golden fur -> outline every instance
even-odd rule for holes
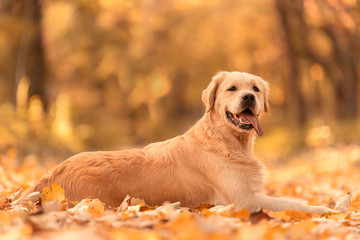
[[[219,72],[212,80],[209,85],[203,92],[202,99],[206,108],[206,113],[196,124],[183,135],[161,142],[150,144],[144,148],[121,151],[99,152],[84,152],[71,157],[53,169],[33,187],[25,193],[40,191],[44,187],[57,183],[61,185],[70,200],[80,200],[87,197],[98,198],[102,201],[112,206],[119,206],[127,194],[143,199],[150,205],[160,205],[165,201],[175,202],[180,201],[182,205],[192,207],[204,203],[227,205],[233,203],[237,209],[247,208],[251,213],[263,208],[275,211],[290,209],[314,212],[327,212],[332,210],[325,207],[309,206],[291,200],[268,197],[260,193],[263,182],[263,164],[253,157],[253,147],[256,134],[255,129],[245,130],[237,127],[228,120],[225,112],[240,113],[242,109],[242,95],[249,93],[255,95],[255,103],[251,110],[258,117],[269,110],[268,97],[269,88],[267,83],[259,77],[250,74],[237,72]],[[236,91],[228,91],[232,86],[236,87]],[[254,91],[255,85],[259,91]]]

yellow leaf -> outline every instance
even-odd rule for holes
[[[248,210],[247,209],[244,209],[240,210],[236,212],[235,211],[235,215],[234,213],[235,217],[240,219],[244,221],[248,221],[249,219],[250,214]]]
[[[96,217],[101,216],[101,215],[104,211],[104,204],[98,199],[87,199],[85,203],[89,207],[88,210],[89,213]]]
[[[60,202],[64,201],[65,199],[64,191],[59,184],[53,184],[51,188],[52,190],[52,196],[53,200],[58,200]]]
[[[360,209],[360,194],[358,194],[358,196],[357,194],[351,202],[350,210],[352,211],[356,211],[356,210]]]
[[[195,209],[201,212],[204,210],[207,210],[215,206],[216,205],[206,204],[200,204],[200,205],[194,208]]]
[[[284,210],[286,211],[274,212],[270,214],[268,214],[272,217],[279,218],[286,222],[295,221],[301,221],[312,217],[312,214],[308,212],[303,212],[295,210]]]
[[[46,187],[44,187],[40,195],[41,198],[43,203],[46,202],[53,201],[57,201],[61,202],[65,200],[65,197],[64,192],[60,185],[56,184],[54,184],[50,187],[52,188]]]
[[[140,210],[138,210],[142,212],[146,211],[153,210],[157,208],[157,206],[142,205],[140,205]]]
[[[271,216],[276,218],[281,219],[286,222],[288,222],[292,219],[291,218],[287,213],[286,211],[281,211],[279,212],[275,212],[269,215],[271,215]]]
[[[326,218],[337,220],[351,220],[351,216],[348,214],[335,213],[335,214],[330,215]]]
[[[239,219],[243,221],[249,221],[250,214],[248,210],[247,209],[243,209],[241,210],[240,210],[236,212],[221,212],[220,215],[224,217],[234,217]],[[212,214],[207,214],[210,215]]]
[[[52,201],[51,196],[51,189],[48,187],[44,187],[42,190],[41,195],[40,193],[40,197],[42,201],[43,202]]]

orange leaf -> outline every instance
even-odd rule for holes
[[[88,212],[92,214],[94,216],[101,216],[104,210],[104,204],[98,199],[87,199],[85,203],[89,208],[88,207]]]
[[[312,217],[312,214],[309,212],[303,212],[295,210],[284,210],[286,211],[274,212],[270,213],[270,217],[271,216],[275,218],[279,218],[286,222],[295,221],[301,221]]]
[[[52,201],[51,196],[51,189],[48,187],[44,187],[42,190],[41,195],[40,193],[40,197],[42,201],[43,202]]]
[[[195,209],[199,211],[200,212],[204,211],[202,210],[207,210],[215,206],[216,205],[206,204],[200,204],[200,205],[194,208]]]
[[[64,192],[60,185],[58,184],[54,184],[50,187],[52,188],[46,187],[44,187],[40,195],[41,198],[43,203],[46,202],[53,201],[57,201],[61,202],[65,200],[65,197]]]
[[[256,213],[252,213],[249,217],[250,220],[252,224],[257,224],[263,220],[269,220],[273,219],[268,214],[262,210],[261,211]]]
[[[339,213],[335,213],[327,216],[325,217],[329,219],[340,220],[351,220],[351,216],[347,213],[343,214]]]
[[[64,191],[59,184],[53,184],[51,188],[52,190],[52,196],[54,200],[59,200],[57,201],[61,202],[65,200],[65,196]]]
[[[243,209],[241,210],[240,210],[236,212],[235,211],[235,215],[234,213],[235,217],[245,221],[248,221],[249,219],[250,214],[248,210],[247,209]]]

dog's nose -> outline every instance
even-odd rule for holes
[[[242,95],[242,100],[247,103],[249,104],[254,102],[255,100],[255,96],[253,94],[249,93],[247,94]]]

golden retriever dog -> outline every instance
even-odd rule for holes
[[[251,212],[256,212],[264,208],[272,211],[293,210],[324,213],[332,210],[326,207],[306,205],[293,200],[269,197],[260,193],[263,183],[263,164],[253,156],[254,141],[257,135],[261,136],[264,132],[260,124],[259,119],[263,113],[269,111],[268,97],[269,89],[268,83],[258,76],[240,72],[227,72],[223,71],[214,76],[207,88],[203,91],[202,98],[206,108],[205,114],[195,125],[182,135],[165,141],[149,144],[143,148],[120,151],[96,152],[84,152],[71,157],[53,169],[33,187],[28,190],[25,194],[37,191],[41,191],[43,187],[58,183],[64,190],[65,194],[69,200],[80,200],[86,198],[97,198],[111,206],[119,206],[127,195],[143,199],[150,205],[160,205],[167,201],[173,202],[180,201],[182,206],[194,207],[202,203],[208,203],[216,205],[223,205],[234,204],[236,209],[247,209]]]

